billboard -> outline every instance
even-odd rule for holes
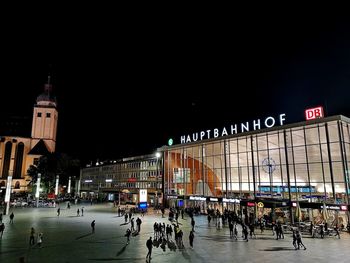
[[[147,189],[140,189],[139,196],[139,200],[140,204],[142,202],[147,202]]]

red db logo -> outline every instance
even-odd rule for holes
[[[313,108],[305,110],[305,114],[306,120],[310,120],[324,117],[323,109],[324,108],[320,106],[320,107]]]

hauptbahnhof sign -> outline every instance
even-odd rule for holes
[[[180,137],[181,144],[193,142],[200,140],[202,140],[219,137],[237,134],[238,133],[248,132],[252,130],[259,130],[265,128],[271,128],[276,125],[280,125],[280,126],[284,125],[286,118],[286,114],[282,113],[284,114],[279,114],[277,118],[270,116],[262,120],[261,119],[257,119],[250,122],[243,122],[239,124],[233,124],[228,127],[230,128],[223,127],[222,129],[216,128],[212,130],[207,130],[194,133],[188,135],[184,135]]]

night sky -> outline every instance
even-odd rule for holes
[[[251,13],[239,18],[233,18],[229,23],[222,21],[205,21],[201,19],[175,20],[170,23],[155,21],[112,23],[107,18],[102,22],[87,18],[67,26],[50,24],[51,19],[42,24],[23,23],[17,28],[5,29],[3,35],[0,82],[1,88],[0,112],[4,115],[32,116],[32,108],[47,79],[47,74],[51,73],[59,111],[57,150],[79,158],[83,161],[110,159],[153,153],[171,137],[179,144],[179,136],[204,129],[219,128],[243,121],[248,121],[282,113],[287,113],[287,124],[304,120],[304,110],[310,107],[323,105],[328,116],[342,114],[350,117],[350,23],[346,16],[307,12],[275,15],[271,14],[261,14]]]

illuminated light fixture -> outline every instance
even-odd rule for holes
[[[85,183],[91,183],[93,181],[91,180],[85,180]]]
[[[105,182],[112,182],[112,179],[106,179]]]
[[[156,152],[155,156],[156,154],[156,158],[158,158],[162,155],[160,154],[162,153]]]

